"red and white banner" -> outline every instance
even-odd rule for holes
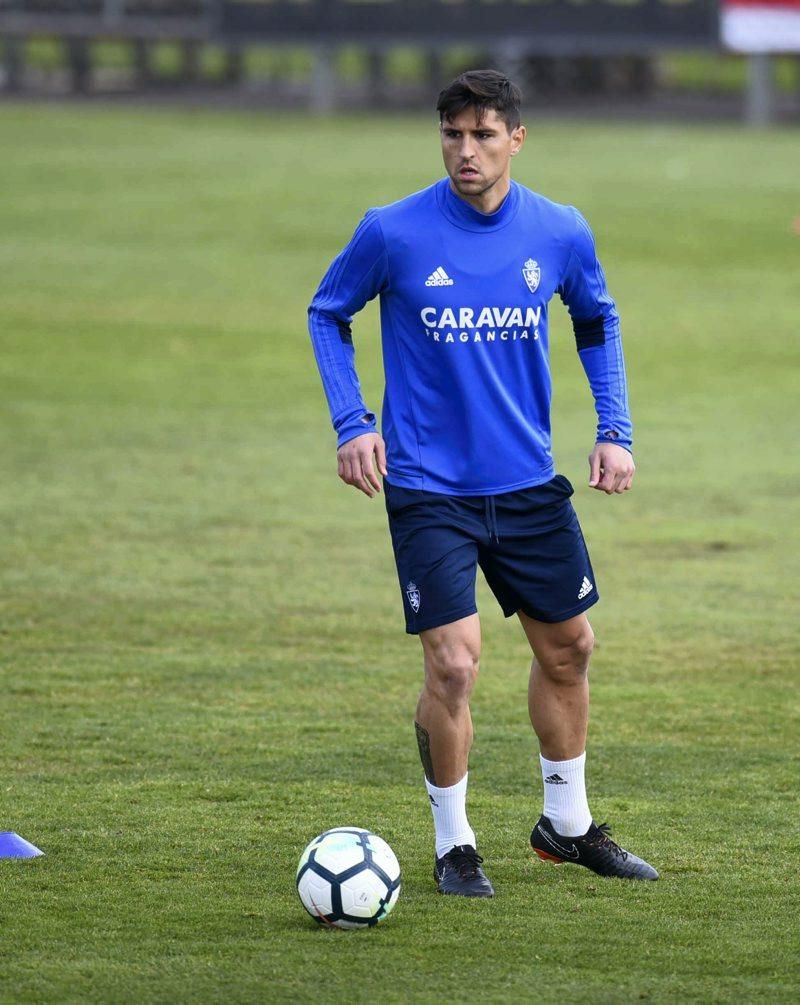
[[[746,53],[800,52],[800,0],[721,0],[721,33],[723,45],[733,50]]]

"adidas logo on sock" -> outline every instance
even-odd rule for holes
[[[425,281],[425,285],[429,287],[440,286],[449,286],[454,285],[454,281],[449,277],[442,267],[438,267]]]
[[[569,783],[556,773],[555,773],[545,778],[545,783],[549,784],[558,785],[564,785]]]
[[[588,578],[584,576],[582,584],[578,594],[578,600],[583,599],[594,588],[592,583]]]

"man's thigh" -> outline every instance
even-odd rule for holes
[[[464,670],[474,670],[480,658],[481,646],[481,631],[479,615],[475,613],[461,619],[433,628],[421,631],[419,635],[424,654],[426,673],[443,669],[447,671],[453,668]]]
[[[565,654],[590,651],[594,636],[587,615],[583,613],[564,621],[549,623],[539,621],[528,616],[519,610],[518,616],[534,655],[541,665],[559,664],[565,660]]]

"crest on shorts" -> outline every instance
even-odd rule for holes
[[[524,264],[522,272],[527,285],[531,293],[535,293],[540,283],[541,271],[537,261],[532,259],[528,259]]]
[[[416,585],[413,581],[409,581],[406,588],[406,595],[411,606],[415,613],[418,613],[420,608],[420,592]]]

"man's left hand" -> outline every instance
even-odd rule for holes
[[[633,458],[629,451],[624,448],[613,443],[603,442],[596,444],[589,457],[590,471],[589,486],[607,494],[622,493],[631,488],[635,470]]]

